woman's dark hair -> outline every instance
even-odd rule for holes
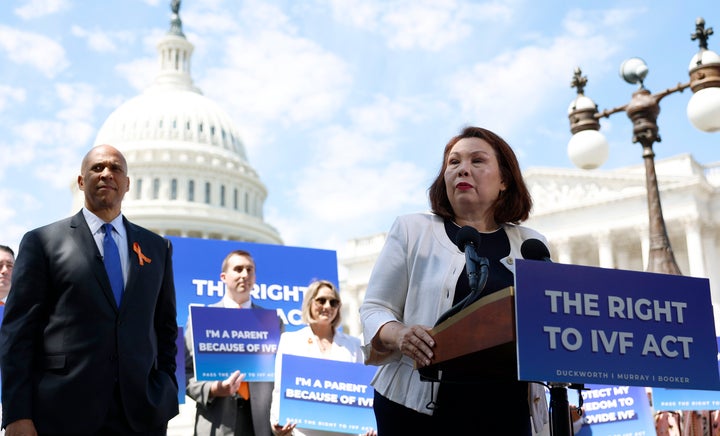
[[[428,191],[431,209],[435,214],[447,219],[455,219],[455,213],[450,203],[445,184],[444,174],[447,167],[449,153],[457,142],[465,138],[479,138],[484,140],[492,147],[495,152],[502,178],[506,188],[500,195],[493,206],[494,218],[497,223],[512,223],[517,224],[527,219],[532,207],[532,200],[529,192],[524,182],[516,156],[508,143],[496,134],[484,128],[470,126],[463,129],[461,133],[450,140],[444,149],[442,166],[437,177],[431,185]]]

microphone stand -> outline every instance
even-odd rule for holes
[[[571,385],[569,383],[549,382],[550,396],[550,403],[549,407],[551,428],[551,436],[572,436],[573,434],[571,417],[567,392],[567,388]]]
[[[470,288],[470,293],[461,301],[462,305],[460,309],[461,311],[477,300],[484,289],[488,278],[489,266],[488,258],[477,256],[474,250],[466,249],[466,262],[468,266],[472,264],[475,268],[468,268],[468,277]]]
[[[464,298],[440,316],[434,325],[436,326],[462,310],[478,299],[486,284],[488,278],[489,262],[487,258],[478,256],[475,254],[474,250],[466,249],[465,252],[468,280],[470,285],[470,293]]]

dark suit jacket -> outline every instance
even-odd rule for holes
[[[171,245],[167,240],[125,220],[129,251],[129,273],[120,309],[116,305],[100,253],[81,212],[74,216],[29,232],[22,239],[13,274],[12,295],[8,299],[0,332],[0,361],[2,376],[3,425],[24,418],[32,419],[38,432],[91,433],[100,429],[107,414],[117,380],[128,422],[135,430],[144,431],[163,427],[178,411],[175,365],[177,328]],[[136,242],[149,260],[141,266],[139,256],[131,249]]]
[[[196,380],[194,372],[192,332],[189,325],[185,330],[186,384],[186,394],[196,402],[195,436],[202,436],[207,435],[224,436],[243,435],[249,433],[250,429],[235,428],[239,402],[246,402],[237,396],[214,398],[210,399],[209,392],[213,382]],[[272,398],[273,382],[251,382],[249,386],[250,398],[246,401],[250,403],[254,436],[273,436],[270,424],[270,410]],[[208,306],[213,307],[224,307],[221,301]],[[261,308],[253,304],[252,308]]]

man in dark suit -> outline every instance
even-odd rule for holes
[[[86,198],[83,209],[74,216],[28,232],[21,241],[13,275],[12,288],[5,310],[0,336],[0,362],[2,374],[2,417],[7,436],[40,434],[105,435],[166,435],[167,421],[178,413],[177,387],[175,364],[177,328],[171,245],[167,240],[128,221],[121,215],[121,202],[129,187],[126,159],[118,150],[108,145],[100,145],[90,150],[83,159],[77,185]],[[104,266],[114,258],[115,269]]]
[[[0,306],[4,305],[8,296],[10,291],[12,274],[15,260],[14,251],[8,246],[4,245],[0,245]]]
[[[273,386],[273,382],[243,382],[243,375],[237,370],[225,380],[209,381],[197,381],[194,374],[192,331],[188,327],[185,335],[186,355],[186,392],[196,403],[195,436],[211,435],[220,436],[271,436],[270,413]],[[250,294],[255,284],[255,263],[249,252],[242,250],[235,250],[227,255],[223,262],[220,277],[225,284],[226,291],[222,299],[210,307],[239,308],[260,308],[252,303]],[[239,394],[240,388],[247,388],[249,393]]]

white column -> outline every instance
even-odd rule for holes
[[[175,174],[179,175],[176,178],[177,187],[176,196],[177,194],[176,201],[187,201],[187,178],[179,176],[183,171],[178,169]]]
[[[147,175],[147,177],[143,177],[142,194],[141,192],[142,199],[146,200],[145,201],[153,199],[152,194],[154,176]]]
[[[163,201],[168,201],[170,198],[170,179],[167,174],[163,174],[160,178],[160,186],[159,199]]]
[[[612,241],[610,232],[607,231],[594,235],[598,245],[598,250],[599,266],[603,268],[615,268],[615,265],[613,257],[613,252]]]
[[[717,235],[717,230],[713,229],[703,231],[705,267],[710,282],[711,292],[713,304],[720,305],[720,272],[717,267],[718,263],[718,246],[716,245]]]
[[[364,290],[359,284],[354,286],[346,286],[341,292],[341,296],[343,307],[343,323],[348,329],[347,333],[353,336],[358,336],[361,334],[359,314],[359,307],[361,302],[359,298],[360,291]]]
[[[551,253],[551,256],[555,258],[556,262],[566,264],[573,264],[571,245],[569,239],[559,239],[553,240],[553,244],[557,249],[557,253]]]
[[[642,251],[642,266],[643,272],[647,270],[649,258],[649,238],[648,227],[643,226],[638,229],[640,236]]]
[[[706,277],[707,275],[704,263],[704,258],[703,239],[701,233],[701,223],[696,219],[687,220],[684,225],[687,248],[689,267],[690,268],[689,275],[695,277]]]
[[[615,252],[616,263],[616,267],[620,269],[624,269],[626,270],[631,269],[629,258],[629,254],[626,248]]]

